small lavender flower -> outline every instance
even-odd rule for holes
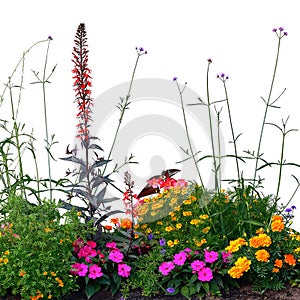
[[[177,81],[177,77],[173,77],[173,81]]]
[[[50,40],[53,40],[52,36],[48,36],[49,41]]]
[[[170,287],[166,289],[166,292],[171,294],[175,292],[175,289],[172,287]]]
[[[292,208],[286,208],[285,212],[289,213],[292,212]]]
[[[166,240],[162,238],[162,239],[159,240],[160,247],[161,246],[163,247],[166,246]]]
[[[210,58],[207,59],[208,63],[212,63],[212,59]]]

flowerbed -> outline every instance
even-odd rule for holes
[[[182,104],[182,110],[189,148],[185,153],[194,162],[199,178],[199,183],[173,178],[180,170],[171,168],[149,179],[145,188],[138,195],[134,191],[134,183],[129,172],[125,172],[124,178],[125,190],[116,186],[110,176],[121,168],[117,165],[110,172],[111,155],[125,112],[129,108],[131,88],[139,59],[148,52],[141,47],[136,47],[137,57],[128,93],[117,106],[120,111],[119,121],[110,151],[105,159],[100,154],[103,150],[98,143],[98,138],[90,135],[93,101],[91,97],[91,71],[88,66],[88,53],[85,26],[82,22],[77,29],[73,51],[75,100],[78,110],[77,138],[79,146],[66,147],[66,156],[60,159],[76,165],[77,169],[67,170],[65,178],[54,180],[51,175],[52,148],[56,141],[48,135],[45,94],[44,98],[46,138],[49,178],[40,179],[32,136],[22,132],[24,127],[16,121],[16,111],[12,101],[13,125],[9,128],[9,122],[1,119],[1,129],[10,136],[0,142],[2,188],[0,206],[0,295],[4,296],[9,292],[25,299],[60,299],[80,288],[84,288],[88,299],[104,289],[114,295],[121,294],[123,299],[127,298],[132,290],[141,290],[144,296],[182,296],[189,300],[195,297],[202,298],[208,295],[219,296],[223,292],[246,282],[262,294],[269,289],[279,291],[288,284],[299,287],[300,277],[300,233],[291,228],[296,206],[290,204],[300,185],[296,176],[297,186],[293,195],[285,204],[279,205],[279,196],[283,167],[287,164],[283,158],[285,136],[292,131],[286,128],[287,120],[280,126],[273,124],[282,134],[281,156],[278,163],[268,162],[262,157],[261,144],[268,111],[278,99],[272,100],[272,83],[266,105],[257,151],[246,151],[247,156],[239,156],[237,140],[233,128],[226,82],[230,78],[223,73],[216,75],[224,86],[225,100],[212,101],[207,93],[207,103],[200,99],[200,104],[207,106],[211,124],[212,105],[226,103],[235,154],[217,154],[220,144],[214,146],[212,123],[210,128],[212,155],[200,156],[191,146],[183,101],[185,85],[180,85],[176,77],[173,78]],[[262,185],[263,180],[258,174],[260,170],[275,164],[279,169],[276,194],[264,195]],[[237,173],[224,190],[221,170],[223,156],[234,159]],[[211,159],[215,180],[214,190],[206,189],[199,164],[205,159]],[[29,150],[33,157],[36,168],[36,176],[29,176],[23,169],[22,153]],[[47,56],[52,37],[48,37],[47,44],[44,78],[40,78],[38,72],[32,72],[44,90],[55,69],[46,77]],[[250,179],[244,178],[240,163],[255,161],[254,176]],[[288,34],[281,27],[273,30],[278,39],[278,46],[273,81],[275,77],[281,41]],[[108,185],[121,192],[121,197],[105,198]],[[109,204],[115,201],[121,202],[124,209],[113,210]],[[121,167],[134,163],[132,154]],[[63,193],[59,200],[54,199],[53,192]],[[17,161],[18,169],[12,169],[10,161]],[[2,95],[7,89],[12,90],[11,77]],[[207,76],[213,60],[208,59]],[[44,192],[49,192],[49,200],[42,197]],[[288,164],[298,168],[296,163]],[[221,112],[216,110],[218,118]]]

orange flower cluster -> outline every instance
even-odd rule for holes
[[[296,264],[296,260],[293,254],[286,254],[284,255],[285,259],[284,258],[285,263],[289,264],[291,266],[295,266]]]
[[[263,247],[268,247],[270,246],[272,242],[270,237],[267,234],[261,233],[257,236],[253,236],[255,237],[250,238],[249,243],[250,243],[250,247],[256,248]]]
[[[232,278],[236,278],[237,279],[241,277],[244,273],[245,272],[246,272],[250,269],[251,261],[246,258],[248,257],[239,257],[235,263],[235,264],[228,272],[228,273]]]
[[[281,232],[284,228],[285,227],[282,216],[274,215],[272,218],[271,228],[273,232]]]
[[[37,300],[44,297],[42,293],[38,290],[37,291],[35,296],[30,296],[30,300]]]
[[[255,252],[256,258],[258,261],[263,262],[268,262],[270,257],[270,254],[264,249],[260,249],[262,250],[259,250]]]
[[[132,221],[128,218],[123,218],[125,219],[121,219],[121,227],[124,229],[131,229],[132,225]]]
[[[229,246],[226,247],[225,250],[232,253],[235,252],[237,252],[243,245],[247,245],[247,243],[245,239],[243,238],[238,238],[238,239],[231,241],[230,242]]]

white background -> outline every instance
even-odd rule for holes
[[[148,50],[148,55],[142,58],[135,78],[154,78],[171,79],[176,75],[180,82],[188,81],[188,86],[200,95],[205,95],[206,89],[205,77],[208,57],[214,61],[211,67],[211,94],[217,99],[223,95],[221,85],[215,78],[217,73],[224,72],[229,75],[228,87],[236,133],[243,133],[240,139],[239,150],[256,150],[264,107],[260,97],[267,98],[274,65],[277,42],[276,35],[272,32],[273,28],[283,26],[289,35],[282,40],[281,53],[273,97],[279,95],[283,89],[288,89],[278,103],[283,108],[271,112],[267,121],[278,123],[290,114],[289,128],[300,128],[299,109],[300,23],[297,1],[263,1],[259,0],[245,1],[232,0],[222,1],[178,1],[174,0],[130,1],[31,1],[16,1],[12,0],[1,3],[0,31],[1,35],[0,76],[1,89],[24,51],[37,41],[45,39],[50,35],[54,38],[50,45],[49,70],[57,63],[57,68],[52,79],[52,83],[47,88],[47,102],[50,133],[55,133],[59,142],[54,151],[56,158],[64,155],[66,145],[73,142],[76,108],[74,102],[71,55],[75,33],[79,23],[84,22],[87,30],[89,49],[89,65],[92,70],[94,98],[114,86],[129,80],[136,55],[134,47],[141,46]],[[42,73],[46,46],[45,42],[33,50],[26,61],[25,88],[22,99],[20,120],[25,121],[28,129],[34,128],[36,135],[40,140],[44,140],[42,97],[41,86],[28,84],[34,80],[31,69]],[[278,161],[280,152],[280,134],[272,127],[266,127],[262,151],[270,161]],[[284,181],[280,195],[283,202],[287,202],[297,185],[289,174],[300,175],[300,171],[294,168],[287,168],[284,172]],[[299,163],[299,132],[287,136],[286,160]],[[275,193],[278,169],[273,167],[265,184],[266,193]],[[298,206],[294,227],[300,230],[299,210],[300,212],[299,193],[291,204]],[[67,165],[61,162],[54,164],[55,176],[63,176]],[[0,111],[0,117],[9,119],[10,115],[7,105],[8,97]],[[228,172],[236,166],[228,164],[224,172]],[[227,143],[230,138],[229,131],[224,130]],[[41,169],[46,162],[41,153]],[[153,174],[146,167],[148,176]]]

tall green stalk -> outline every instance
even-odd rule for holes
[[[173,78],[176,83],[179,93],[181,104],[185,128],[185,130],[187,137],[188,142],[191,155],[192,160],[193,159],[196,170],[201,183],[202,187],[204,187],[204,185],[197,162],[195,156],[196,155],[193,150],[193,148],[191,142],[190,136],[187,124],[186,115],[184,106],[183,101],[183,93],[186,86],[186,84],[183,89],[181,89],[177,81],[177,78]]]
[[[213,135],[212,119],[211,110],[211,106],[209,88],[209,73],[210,65],[212,61],[209,58],[208,63],[208,64],[206,76],[206,87],[207,101],[207,105],[209,117],[210,128],[210,132],[211,144],[213,156],[213,163],[215,179],[215,190],[218,191],[219,191],[220,186],[219,188],[218,178],[216,158],[214,142]]]
[[[131,78],[128,91],[126,97],[121,99],[120,103],[116,106],[120,111],[120,115],[118,125],[114,135],[113,141],[108,155],[107,160],[109,160],[112,154],[117,138],[120,128],[125,112],[126,109],[128,109],[130,103],[129,100],[131,93],[133,83],[138,64],[139,60],[142,55],[147,54],[147,50],[146,52],[141,46],[140,48],[136,48],[138,54],[136,59]],[[102,175],[105,174],[105,173],[107,166],[106,164],[103,170]]]
[[[279,32],[278,34],[277,29],[272,30],[277,33],[278,40],[277,51],[275,60],[275,64],[272,77],[269,93],[267,100],[266,102],[263,98],[263,100],[266,106],[263,118],[259,139],[259,141],[256,154],[255,167],[253,179],[253,184],[255,185],[257,173],[258,166],[258,162],[261,154],[260,152],[261,148],[262,140],[264,129],[265,123],[266,125],[266,120],[269,107],[274,107],[273,105],[278,99],[278,97],[275,101],[271,102],[271,98],[276,75],[277,71],[281,43],[281,39],[288,34],[285,32],[283,32],[283,28],[279,28]]]

